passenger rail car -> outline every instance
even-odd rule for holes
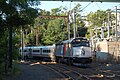
[[[24,48],[20,47],[19,52],[21,56],[22,57],[26,57],[29,53],[29,51],[30,47],[22,47]]]
[[[69,64],[78,63],[84,64],[89,63],[93,62],[92,61],[92,55],[90,46],[89,42],[90,41],[85,38],[74,38],[70,40],[61,41],[55,44],[55,50],[56,62],[65,62]]]
[[[54,46],[34,46],[30,47],[24,47],[23,49],[23,53],[21,53],[22,48],[20,48],[20,51],[21,55],[28,59],[31,59],[29,58],[34,59],[38,59],[46,61],[55,61],[54,50]]]

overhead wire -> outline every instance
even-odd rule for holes
[[[101,8],[96,2],[97,7],[101,10]]]
[[[82,11],[89,6],[92,2],[91,2],[87,4],[81,11]]]
[[[114,11],[115,10],[115,6],[120,6],[120,4],[118,4],[116,5],[111,7],[111,10]]]

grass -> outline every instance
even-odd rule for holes
[[[12,74],[16,76],[20,74],[21,72],[21,71],[18,65],[18,61],[13,61],[13,65]]]
[[[2,66],[2,70],[4,71],[0,71],[1,75],[0,73],[0,80],[10,80],[10,78],[14,78],[20,75],[21,71],[18,64],[18,61],[13,61],[12,70],[10,67],[7,71],[7,75],[5,72],[4,65]],[[1,67],[0,66],[0,68],[1,68]]]
[[[2,80],[4,71],[4,63],[0,63],[0,80]]]

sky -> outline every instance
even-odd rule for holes
[[[41,6],[40,4],[39,8],[44,10],[49,11],[54,8],[59,8],[60,6],[64,6],[62,7],[66,6],[68,9],[69,10],[73,8],[75,6],[77,5],[75,4],[79,4],[77,3],[81,4],[81,8],[84,9],[84,10],[80,13],[84,15],[87,14],[92,11],[93,12],[97,11],[98,10],[102,10],[113,9],[111,10],[115,9],[115,6],[118,6],[119,8],[120,4],[120,3],[117,3],[113,2],[115,3],[111,2],[101,2],[103,3],[99,2],[77,2],[63,1],[64,2],[60,1],[41,1]]]

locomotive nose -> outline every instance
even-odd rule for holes
[[[85,55],[85,51],[83,47],[81,47],[81,54],[84,55]]]

